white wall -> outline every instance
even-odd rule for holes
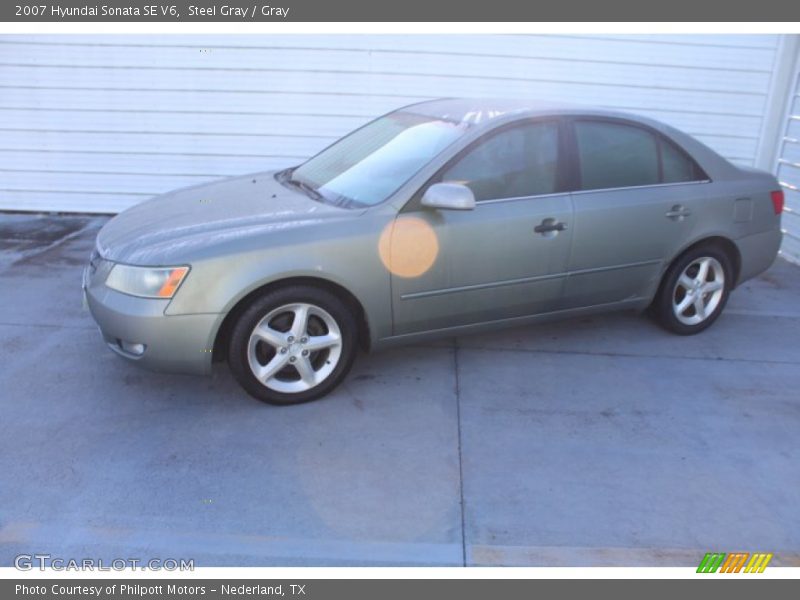
[[[501,96],[562,100],[629,110],[662,119],[694,135],[736,162],[754,165],[767,109],[778,36],[363,36],[359,35],[165,36],[0,36],[0,209],[115,212],[157,193],[219,177],[295,164],[368,119],[404,104],[437,96]]]
[[[779,146],[777,174],[785,193],[785,206],[782,218],[782,224],[784,231],[784,240],[781,252],[788,259],[800,264],[800,60],[798,60],[794,72],[794,80],[787,105],[785,128]]]

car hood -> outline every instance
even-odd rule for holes
[[[275,172],[265,172],[226,179],[182,189],[152,198],[125,211],[110,220],[98,233],[97,248],[102,257],[112,261],[146,265],[162,265],[187,262],[212,246],[234,243],[238,240],[255,235],[263,236],[273,232],[304,226],[324,220],[352,217],[360,212],[341,208],[317,202],[301,192],[286,188],[274,179]]]

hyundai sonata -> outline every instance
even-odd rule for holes
[[[294,168],[237,177],[172,192],[132,207],[102,227],[83,282],[87,303],[109,349],[132,361],[159,370],[208,373],[214,359],[226,359],[235,377],[252,396],[272,404],[291,404],[323,397],[344,379],[358,351],[435,337],[522,326],[541,320],[627,308],[648,310],[667,329],[681,335],[701,332],[718,318],[735,286],[770,267],[780,246],[783,195],[773,175],[733,164],[689,135],[654,120],[611,111],[540,105],[531,102],[448,99],[413,104],[374,120]]]

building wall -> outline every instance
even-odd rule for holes
[[[785,205],[782,220],[782,224],[784,231],[784,240],[781,252],[786,258],[800,264],[800,60],[796,60],[793,71],[792,84],[787,102],[787,107],[782,136],[779,142],[779,148],[777,160],[777,175],[785,194]]]
[[[524,97],[575,102],[627,110],[659,118],[693,134],[736,163],[756,165],[780,40],[779,36],[534,36],[395,35],[125,36],[4,36],[0,36],[0,209],[97,212],[116,212],[161,192],[226,176],[297,164],[343,134],[382,113],[408,103],[439,96],[481,96]]]

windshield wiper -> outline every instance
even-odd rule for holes
[[[323,195],[312,186],[305,182],[297,179],[294,179],[290,176],[284,179],[284,183],[291,185],[299,189],[305,193],[310,197],[315,200],[323,200]]]

